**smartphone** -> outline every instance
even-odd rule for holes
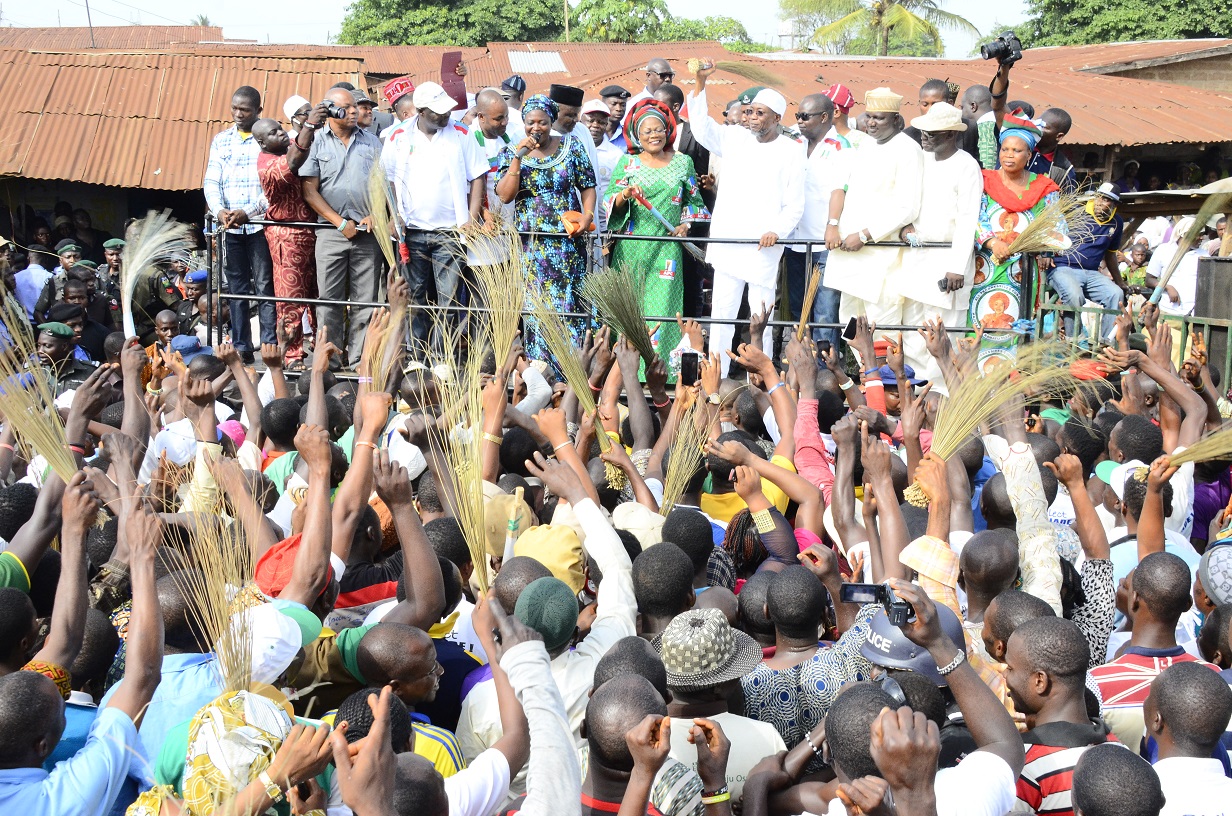
[[[699,354],[696,352],[684,352],[681,354],[680,373],[680,380],[687,385],[693,385],[699,380]]]
[[[857,318],[853,316],[849,320],[842,333],[842,337],[846,340],[850,341],[855,339],[856,335],[857,322]]]

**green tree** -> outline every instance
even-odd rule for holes
[[[1017,33],[1025,45],[1066,45],[1139,40],[1226,37],[1232,34],[1232,0],[1029,0],[1031,19]]]
[[[574,10],[574,36],[578,39],[602,42],[622,42],[627,43],[659,40],[658,34],[664,23],[672,19],[664,0],[581,0]]]
[[[207,15],[202,13],[197,15],[189,21],[189,25],[193,26],[210,27],[212,26],[210,19]]]
[[[523,0],[514,4],[499,0],[356,0],[349,6],[337,39],[340,44],[361,45],[449,45],[477,47],[492,41],[552,41],[564,38],[564,0]]]
[[[655,39],[662,41],[716,40],[727,45],[753,45],[752,41],[744,25],[734,18],[721,16],[712,16],[701,19],[670,18],[660,26]]]
[[[977,28],[963,16],[941,9],[940,0],[779,0],[784,17],[813,19],[821,23],[812,34],[812,42],[821,46],[841,44],[848,50],[863,37],[871,38],[871,53],[882,56],[900,52],[890,50],[897,32],[901,48],[925,39],[940,47],[941,39],[940,33],[942,29],[962,31],[978,36]]]

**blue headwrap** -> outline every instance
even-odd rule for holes
[[[536,94],[527,99],[524,103],[522,111],[524,117],[530,112],[536,110],[544,112],[549,118],[551,122],[555,122],[558,117],[559,112],[559,108],[556,102],[552,100],[547,96],[542,94]]]
[[[1027,118],[1021,109],[1016,109],[1012,114],[1005,114],[999,136],[999,144],[1003,144],[1005,139],[1012,136],[1022,140],[1027,144],[1029,151],[1034,151],[1042,137],[1042,129],[1039,125]]]

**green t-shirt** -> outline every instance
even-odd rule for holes
[[[294,470],[295,464],[299,457],[298,451],[289,451],[276,459],[263,472],[274,484],[279,494],[283,495],[287,483]],[[339,438],[337,443],[342,449],[349,464],[352,458],[354,438],[354,425]]]

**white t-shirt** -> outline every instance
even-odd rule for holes
[[[504,801],[510,782],[510,769],[507,759],[498,749],[488,749],[480,754],[464,769],[444,780],[445,791],[449,802],[449,816],[486,816],[496,811]]]
[[[1198,270],[1199,251],[1195,249],[1188,252],[1182,257],[1167,284],[1175,289],[1180,298],[1179,303],[1173,303],[1170,296],[1166,293],[1160,298],[1159,307],[1164,314],[1179,315],[1190,315],[1195,307]]]
[[[977,751],[964,758],[958,766],[939,770],[934,783],[937,816],[1004,816],[1011,811],[1016,800],[1015,791],[1016,779],[1009,765],[997,755],[984,751]],[[833,799],[825,816],[847,816],[847,810],[840,800]]]
[[[1159,777],[1165,800],[1160,816],[1222,816],[1232,811],[1232,780],[1224,775],[1222,764],[1216,759],[1180,758],[1170,758],[1157,761],[1153,767]]]
[[[744,782],[752,768],[765,757],[787,749],[784,741],[773,725],[728,712],[724,712],[709,718],[720,724],[731,745],[727,768],[727,781],[733,801],[741,801]],[[688,741],[688,735],[693,725],[692,720],[672,717],[671,726],[671,745],[670,756],[696,770],[697,766],[697,747]]]

